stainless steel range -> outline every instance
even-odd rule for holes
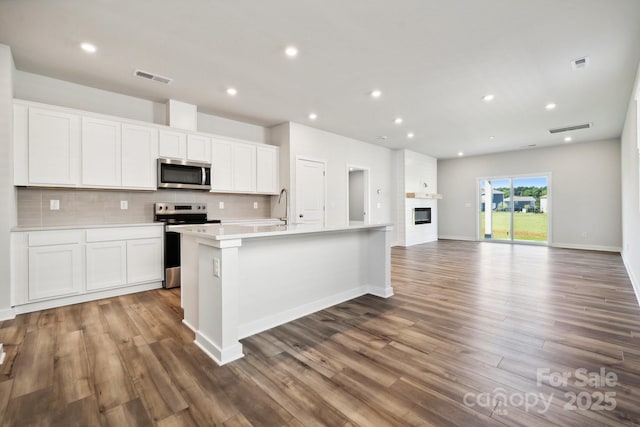
[[[173,288],[181,285],[180,254],[180,234],[170,229],[172,225],[204,224],[207,223],[219,223],[219,220],[207,220],[207,206],[203,203],[154,203],[154,221],[165,223],[164,256],[165,278],[163,285],[166,288]]]

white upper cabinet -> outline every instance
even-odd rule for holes
[[[187,137],[187,152],[186,159],[191,161],[195,161],[207,163],[211,163],[211,139],[200,135],[195,135],[189,134]]]
[[[270,146],[258,146],[256,150],[256,190],[258,193],[273,194],[277,194],[279,191],[279,170],[278,163],[279,152],[278,148]]]
[[[88,117],[82,117],[82,177],[81,181],[83,186],[121,187],[121,126],[119,122]]]
[[[160,130],[159,135],[159,156],[163,157],[181,159],[187,159],[187,137],[186,133],[178,131]]]
[[[212,164],[212,192],[278,194],[279,176],[279,147],[175,129],[119,118],[16,100],[13,107],[13,142],[14,186],[71,187],[152,190],[157,190],[157,158],[162,157]]]
[[[40,108],[31,107],[28,112],[28,184],[59,186],[76,186],[79,182],[80,156],[80,115]]]
[[[238,143],[234,143],[233,172],[234,190],[238,192],[247,192],[251,193],[256,192],[256,146],[251,144]]]
[[[271,145],[245,143],[214,138],[212,142],[212,192],[225,192],[271,194],[278,194],[279,172],[278,166],[279,158],[279,148]]]
[[[122,132],[122,187],[156,190],[157,186],[158,131],[156,128],[128,124],[124,123],[121,128]]]
[[[211,142],[210,138],[201,135],[189,134],[180,131],[160,130],[159,135],[159,156],[163,157],[202,162],[211,163]]]
[[[233,142],[220,139],[212,139],[212,158],[211,162],[212,166],[212,191],[234,191],[233,180],[233,154],[234,144]]]

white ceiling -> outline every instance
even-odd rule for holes
[[[620,136],[640,54],[640,0],[325,0],[321,1],[287,0],[152,0],[4,0],[0,2],[0,43],[11,45],[17,69],[161,102],[170,98],[198,105],[199,111],[266,126],[290,120],[376,144],[380,135],[389,137],[382,145],[392,148],[407,148],[441,158],[455,157],[460,150],[469,155],[517,149],[533,144],[540,146],[562,144],[564,135],[549,135],[548,128],[591,122],[594,128],[573,132],[574,143]],[[136,68],[174,78],[169,86],[133,77]],[[590,68],[573,72],[569,61],[586,55],[590,56]],[[78,48],[84,40],[97,45],[98,52],[90,56]],[[301,50],[297,59],[287,58],[282,51],[291,43]],[[237,87],[238,95],[230,98],[224,91],[229,86]],[[368,94],[376,87],[384,94],[374,101]],[[490,104],[480,99],[488,92],[496,95]],[[557,103],[555,111],[544,110],[547,102]],[[307,119],[311,111],[318,113],[317,121]],[[405,120],[400,126],[393,123],[398,115]],[[409,131],[416,133],[413,141],[406,138]]]

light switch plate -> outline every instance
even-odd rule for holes
[[[128,201],[126,200],[121,200],[120,203],[120,209],[123,210],[127,210],[128,208]]]
[[[220,260],[219,258],[214,258],[213,261],[213,275],[216,277],[220,277],[221,273],[221,269]]]
[[[253,202],[253,207],[254,209],[258,209],[258,202]]]
[[[50,210],[59,210],[60,208],[60,204],[59,200],[55,200],[54,199],[50,200]]]

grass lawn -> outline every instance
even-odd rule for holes
[[[547,241],[547,213],[530,213],[514,212],[514,240],[540,241]],[[510,229],[510,212],[493,212],[492,222],[494,239],[510,239],[509,233]],[[481,213],[481,236],[484,236],[485,213]]]

